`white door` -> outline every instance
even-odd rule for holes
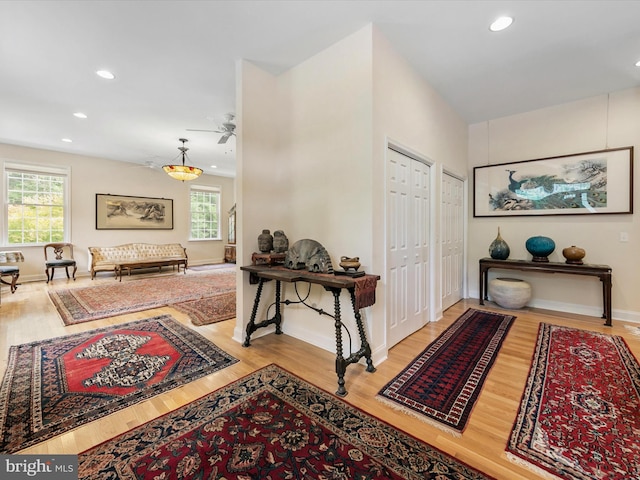
[[[420,328],[429,321],[430,288],[429,241],[430,169],[428,165],[388,148],[387,189],[387,269],[386,273],[387,295],[387,344],[389,348]]]
[[[441,234],[442,270],[442,283],[441,287],[442,293],[442,309],[445,310],[463,298],[463,275],[464,211],[463,207],[464,195],[464,182],[458,178],[443,172],[441,191],[442,190],[441,220],[442,230]]]

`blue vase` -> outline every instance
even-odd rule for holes
[[[489,251],[491,258],[495,259],[504,260],[508,258],[510,253],[510,249],[507,243],[502,238],[500,234],[500,230],[498,227],[498,234],[489,247]]]
[[[543,236],[534,236],[527,239],[525,246],[527,250],[532,256],[532,262],[549,262],[548,256],[555,250],[555,242],[551,238]]]

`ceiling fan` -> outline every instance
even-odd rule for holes
[[[229,138],[235,134],[235,130],[236,126],[233,122],[235,116],[232,112],[225,115],[226,121],[216,130],[210,130],[188,129],[185,130],[189,131],[200,132],[204,132],[221,133],[222,135],[219,140],[217,144],[222,144],[226,143]]]

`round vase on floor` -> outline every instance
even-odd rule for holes
[[[534,236],[526,240],[525,247],[532,256],[532,262],[549,262],[548,256],[555,250],[555,242],[551,238],[543,236]]]
[[[490,281],[488,287],[488,292],[492,300],[501,307],[509,309],[518,309],[523,307],[531,300],[531,286],[526,282],[520,279],[510,278],[497,278]]]

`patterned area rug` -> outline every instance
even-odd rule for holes
[[[200,326],[218,322],[236,317],[236,290],[209,297],[207,297],[192,301],[175,304],[172,307],[184,313],[188,314],[193,324]]]
[[[0,390],[0,453],[11,453],[65,432],[91,421],[219,370],[238,361],[192,330],[183,326],[168,315],[17,346],[10,347],[8,366]]]
[[[79,480],[153,479],[336,479],[484,479],[489,478],[449,456],[373,417],[272,364],[202,398],[87,451],[79,455]]]
[[[541,323],[537,343],[528,379],[516,421],[507,446],[508,457],[538,472],[564,479],[640,479],[640,366],[621,337]]]
[[[457,435],[462,432],[488,373],[515,317],[492,312],[469,309],[450,326],[403,370],[380,391],[377,398],[441,429]]]
[[[235,290],[236,273],[234,267],[230,269],[219,269],[198,273],[146,278],[88,287],[54,290],[49,292],[50,297],[66,325],[76,324],[103,318],[140,311],[207,298]],[[233,305],[233,316],[235,316],[235,305]]]

